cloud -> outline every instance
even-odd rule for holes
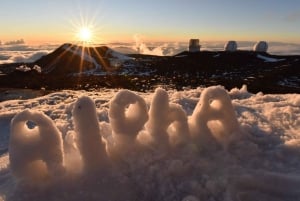
[[[272,53],[270,54],[288,55],[300,55],[300,44],[289,43],[271,42],[269,44],[269,48],[268,52]]]
[[[48,54],[50,52],[46,50],[41,50],[43,51],[34,51],[23,53],[25,52],[5,52],[4,55],[0,55],[0,64],[9,63],[28,63],[33,62],[37,60],[43,56]]]
[[[137,35],[134,42],[128,43],[113,43],[105,44],[115,50],[120,52],[124,54],[137,54],[139,53],[144,54],[164,56],[172,56],[187,50],[189,41],[181,42],[144,42],[141,37]],[[51,44],[37,45],[33,46],[25,44],[5,45],[2,44],[0,47],[0,64],[7,63],[22,62],[33,62],[57,48],[61,44]],[[269,45],[268,52],[272,54],[285,55],[300,55],[300,44],[287,43],[279,42],[268,42]],[[200,39],[201,50],[216,51],[223,51],[224,46],[227,41],[201,41]],[[254,45],[257,41],[237,41],[237,50],[252,50]]]
[[[8,60],[10,57],[11,56],[0,54],[0,63],[1,65],[1,60]]]
[[[8,45],[2,46],[0,47],[0,51],[34,51],[39,50],[38,47],[34,47],[28,46],[24,44],[16,44],[14,45]]]
[[[59,45],[55,44],[51,44],[35,45],[35,46],[24,44],[16,44],[10,43],[13,45],[1,45],[0,48],[0,64],[8,63],[25,62],[33,62],[57,48]]]
[[[48,51],[40,51],[36,52],[31,55],[26,59],[28,63],[29,62],[33,62],[39,59],[43,56],[48,54],[50,52]]]
[[[132,45],[132,49],[133,49],[139,53],[144,54],[152,55],[165,56],[171,56],[175,54],[179,53],[186,50],[187,49],[187,45],[185,44],[184,46],[178,45],[182,43],[159,42],[149,43],[144,42],[144,37],[138,34],[137,34],[133,36],[135,43]]]
[[[25,44],[25,43],[24,39],[20,39],[18,40],[14,40],[5,42],[4,45],[16,45]]]

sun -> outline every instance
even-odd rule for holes
[[[94,14],[91,18],[88,14],[80,12],[75,14],[75,16],[70,18],[70,23],[72,26],[72,31],[70,32],[70,36],[71,42],[85,46],[91,46],[99,43],[103,43],[104,39],[102,37],[102,25],[97,24],[96,21],[96,14],[94,17]]]
[[[93,36],[91,29],[87,27],[81,27],[79,30],[77,35],[79,40],[82,42],[87,43],[87,42],[91,42],[92,40],[92,34]]]

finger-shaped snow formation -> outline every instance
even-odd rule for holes
[[[182,107],[176,104],[169,104],[169,98],[167,92],[161,88],[157,88],[154,94],[149,112],[149,120],[146,125],[147,130],[151,136],[154,143],[162,145],[167,147],[170,143],[177,144],[183,142],[187,140],[189,135],[189,131],[187,121],[187,117]],[[171,133],[168,132],[168,127],[172,124],[173,132]]]
[[[212,87],[205,88],[201,94],[200,99],[194,110],[192,115],[189,120],[190,131],[193,138],[196,139],[197,143],[203,147],[206,148],[216,147],[218,145],[222,145],[224,149],[227,147],[230,141],[239,130],[239,126],[231,100],[227,92],[223,87],[219,86],[212,86]],[[210,125],[210,121],[212,122]]]
[[[76,102],[73,109],[73,120],[75,128],[77,145],[82,157],[83,166],[84,172],[91,173],[99,171],[104,167],[105,167],[108,160],[107,159],[105,144],[102,140],[102,137],[100,133],[99,121],[98,120],[95,103],[92,99],[86,96],[81,96]]]
[[[143,128],[145,123],[148,119],[148,112],[146,103],[144,99],[133,92],[127,90],[123,90],[118,93],[115,96],[111,101],[109,111],[109,119],[113,133],[113,137],[117,145],[124,144],[129,144],[135,141],[139,131]]]
[[[0,102],[0,152],[0,200],[12,201],[55,200],[77,201],[86,200],[96,201],[143,200],[188,201],[211,200],[237,201],[258,200],[272,200],[299,201],[300,195],[299,155],[300,151],[299,126],[299,95],[275,95],[249,94],[245,88],[228,93],[222,86],[214,86],[204,89],[199,88],[181,91],[158,89],[152,94],[137,93],[126,90],[106,90],[99,92],[83,92],[87,96],[82,96],[82,91],[58,92],[31,100]],[[9,145],[6,144],[10,132]],[[5,152],[8,145],[8,157]],[[235,100],[233,105],[230,96]],[[11,122],[10,129],[7,122]],[[44,113],[37,110],[48,111]]]
[[[63,165],[64,159],[61,133],[57,128],[52,120],[42,112],[25,110],[26,111],[21,112],[14,117],[11,122],[11,132],[9,146],[9,157],[12,174],[19,180],[26,182],[41,182],[50,177],[50,178],[61,175],[64,171],[64,167]]]
[[[147,122],[146,127],[154,142],[162,144],[166,146],[168,144],[169,138],[167,131],[168,126],[170,125],[171,121],[168,116],[169,116],[169,99],[168,95],[166,91],[158,87],[155,91],[151,104],[149,112],[149,121]]]
[[[185,144],[186,143],[190,140],[190,135],[189,131],[188,120],[187,116],[185,112],[181,106],[177,104],[170,104],[169,107],[169,119],[173,122],[171,126],[172,126],[172,130],[170,138],[170,143],[173,145]]]

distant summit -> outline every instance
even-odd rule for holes
[[[119,68],[127,61],[132,60],[132,58],[120,53],[113,50],[106,46],[94,47],[88,47],[70,44],[71,43],[65,43],[51,53],[41,58],[35,62],[36,65],[41,66],[43,73],[50,74],[62,74],[77,73],[100,72],[113,71]]]

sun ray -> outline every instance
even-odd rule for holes
[[[80,58],[79,65],[79,72],[83,72],[84,68],[86,67],[90,68],[88,62],[84,59],[87,57],[91,57],[91,55],[97,56],[96,59],[99,63],[101,68],[108,69],[108,64],[105,58],[102,58],[102,53],[98,52],[97,46],[105,44],[105,40],[101,36],[101,30],[103,29],[103,25],[98,25],[96,20],[99,20],[99,13],[91,12],[84,7],[80,6],[77,12],[72,14],[74,15],[70,18],[69,18],[72,29],[72,37],[70,42],[74,45],[74,49],[71,51],[75,51]],[[75,55],[72,55],[70,63],[74,59]],[[80,82],[81,77],[79,74],[78,78],[78,82]],[[98,66],[94,66],[95,68]]]
[[[51,67],[55,65],[69,50],[69,49],[73,48],[71,47],[75,45],[70,45],[72,46],[67,47],[64,51],[59,54],[60,55],[56,57],[48,66],[48,69],[49,67],[50,69],[49,68],[48,71],[49,73],[50,71],[51,73]],[[70,63],[71,59],[70,61],[69,59],[67,63]]]
[[[99,58],[100,59],[100,63],[103,69],[106,70],[108,69],[108,65],[107,64],[103,58],[103,56],[98,52],[97,48],[93,47],[94,52],[96,53],[98,59]]]
[[[71,40],[77,44],[78,44],[86,46],[89,46],[101,43],[105,42],[104,41],[102,37],[101,39],[101,32],[102,26],[96,24],[96,15],[92,15],[91,17],[85,15],[81,12],[79,12],[78,15],[71,18],[70,22],[73,28],[72,27],[73,36],[73,40]]]
[[[80,74],[83,70],[83,66],[85,53],[85,46],[83,46],[78,48],[81,48],[81,52],[80,65]]]

